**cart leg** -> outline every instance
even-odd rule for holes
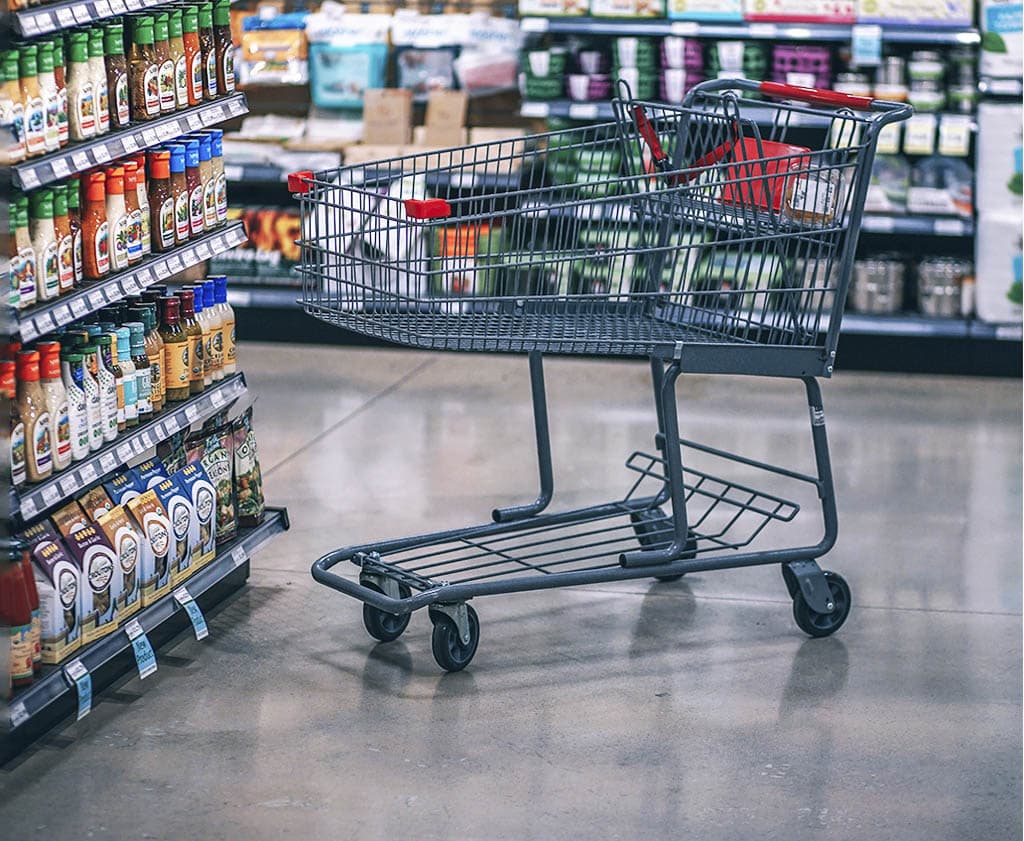
[[[668,496],[671,500],[673,529],[671,543],[663,548],[627,553],[620,555],[620,564],[625,567],[635,567],[665,564],[692,554],[694,548],[692,539],[689,534],[686,512],[686,495],[683,479],[681,449],[678,445],[679,435],[675,384],[681,372],[678,362],[673,362],[664,370],[659,362],[652,361],[652,369],[655,385],[659,388],[658,408],[660,447],[666,462]]]
[[[529,364],[540,482],[540,493],[533,502],[523,505],[493,510],[492,515],[494,522],[509,522],[533,516],[544,510],[551,501],[553,493],[553,476],[550,439],[542,358],[540,351],[530,351],[529,356]]]

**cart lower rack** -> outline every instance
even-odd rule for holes
[[[303,299],[306,312],[329,323],[414,348],[529,354],[541,492],[531,504],[496,510],[489,524],[338,549],[313,563],[314,579],[362,601],[365,630],[384,643],[402,635],[413,611],[426,607],[433,623],[432,652],[441,668],[458,672],[476,653],[481,626],[470,600],[481,596],[647,577],[668,581],[692,572],[764,564],[780,564],[797,625],[811,636],[828,636],[844,624],[850,609],[850,589],[841,576],[820,569],[817,562],[836,542],[837,515],[818,376],[830,376],[878,130],[911,114],[909,107],[831,92],[739,80],[718,80],[697,86],[681,108],[631,101],[627,89],[615,103],[616,123],[290,177],[301,206]],[[554,487],[542,359],[544,353],[645,356],[650,359],[657,423],[653,450],[627,456],[625,492],[612,502],[548,514]],[[720,450],[680,437],[675,383],[683,372],[784,376],[802,379],[807,399],[816,469],[813,476]],[[821,506],[822,534],[817,543],[779,548],[801,511],[798,493],[812,491]],[[745,91],[783,99],[767,132],[745,116]],[[805,114],[827,117],[827,131],[815,139],[800,128]],[[337,573],[343,560],[358,567],[356,580]]]

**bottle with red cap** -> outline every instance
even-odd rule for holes
[[[110,256],[109,229],[106,211],[106,175],[100,171],[89,173],[84,177],[85,191],[85,200],[81,215],[84,277],[88,280],[103,279],[110,271]]]
[[[111,166],[106,171],[105,207],[110,239],[110,271],[115,272],[126,269],[129,264],[129,231],[130,223],[125,200],[124,168],[120,166]]]
[[[24,426],[25,469],[27,482],[39,482],[49,477],[53,471],[53,455],[50,417],[44,393],[40,384],[39,355],[38,351],[20,351],[17,360],[17,389],[15,402],[19,417]]]
[[[62,471],[70,465],[72,458],[72,445],[68,397],[61,377],[60,358],[60,343],[55,341],[38,342],[36,348],[40,356],[40,382],[51,421],[51,428],[53,452],[53,472]]]

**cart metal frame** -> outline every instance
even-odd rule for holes
[[[310,572],[319,583],[364,602],[365,627],[376,639],[389,642],[404,632],[412,612],[427,607],[434,627],[432,645],[435,660],[449,672],[464,668],[476,654],[480,623],[468,601],[483,596],[643,578],[673,580],[688,573],[778,563],[800,628],[812,636],[826,636],[838,630],[850,612],[850,588],[838,574],[822,570],[816,562],[836,544],[838,519],[819,377],[832,375],[841,317],[877,134],[882,126],[910,116],[910,107],[829,92],[737,80],[717,80],[696,87],[684,108],[698,109],[705,99],[714,107],[739,108],[727,92],[738,89],[803,100],[811,105],[780,105],[770,137],[784,138],[796,114],[840,113],[847,120],[855,107],[874,115],[858,123],[865,134],[849,187],[834,286],[814,291],[835,293],[827,306],[824,294],[815,298],[814,335],[807,335],[797,307],[772,318],[771,336],[786,335],[788,345],[757,341],[766,328],[764,321],[729,334],[688,341],[685,333],[644,344],[636,349],[649,357],[657,422],[653,453],[633,452],[625,464],[636,478],[622,500],[548,514],[555,491],[542,354],[579,351],[550,332],[532,343],[523,335],[502,346],[463,340],[457,330],[482,315],[523,313],[524,295],[490,299],[456,310],[394,295],[365,302],[354,310],[323,298],[325,252],[335,270],[351,256],[329,252],[308,230],[303,238],[306,309],[320,319],[415,346],[437,347],[438,333],[420,332],[431,317],[445,321],[444,348],[528,352],[540,489],[534,502],[493,510],[492,523],[336,549],[315,561]],[[679,376],[689,372],[753,374],[801,379],[808,406],[816,474],[801,473],[681,438],[675,389]],[[777,549],[751,548],[768,524],[792,522],[801,508],[795,501],[684,463],[683,450],[813,488],[820,503],[823,534],[816,544]],[[657,130],[644,128],[649,113],[661,106],[622,100],[615,103],[625,153],[631,140],[647,144],[656,167],[678,183],[688,178],[681,138],[672,154],[658,151]],[[293,182],[307,219],[318,190],[333,189],[328,176],[302,173]],[[656,202],[677,201],[680,214],[694,211],[684,191],[633,196],[647,210]],[[575,304],[583,317],[598,312],[592,296],[559,298],[557,316],[572,317]],[[653,254],[665,256],[672,214],[662,210]],[[745,225],[764,226],[764,208],[739,207]],[[743,191],[760,182],[768,192],[770,178],[762,171],[734,181]],[[783,311],[804,289],[794,288],[769,292]],[[344,561],[359,567],[358,581],[338,574],[334,568]],[[644,306],[673,307],[673,302],[650,295]],[[811,239],[798,231],[781,233],[776,220],[776,235]],[[555,312],[538,298],[541,315]],[[670,327],[683,323],[669,314]]]

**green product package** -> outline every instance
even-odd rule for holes
[[[215,489],[216,498],[215,539],[218,544],[230,539],[237,534],[236,500],[233,478],[234,474],[233,437],[231,424],[225,422],[218,426],[206,428],[201,432],[190,437],[186,445],[187,460],[189,464],[200,463]]]
[[[234,443],[234,481],[237,504],[238,523],[242,526],[253,527],[260,524],[264,518],[265,508],[262,477],[259,463],[255,436],[252,427],[252,407],[248,407],[243,414],[232,423],[232,435]]]

